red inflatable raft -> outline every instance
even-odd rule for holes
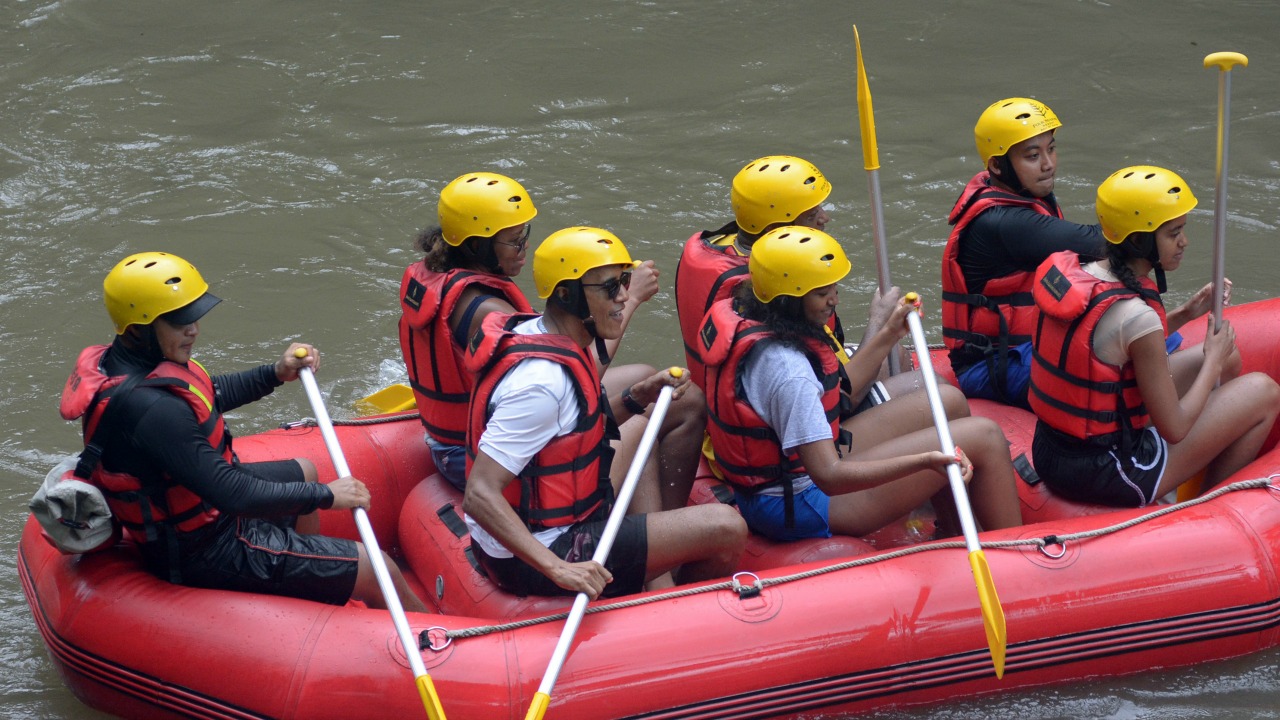
[[[1224,488],[1190,503],[1122,511],[1068,505],[1021,481],[1025,527],[980,535],[1009,628],[1004,679],[994,677],[966,551],[959,541],[906,546],[900,526],[863,540],[841,538],[777,546],[754,538],[734,579],[592,604],[556,684],[548,713],[551,718],[816,718],[1209,661],[1255,652],[1280,644],[1280,485],[1270,477],[1280,469],[1274,434],[1265,453]],[[294,599],[175,587],[146,573],[129,545],[90,556],[61,556],[43,540],[35,520],[29,520],[19,546],[17,564],[26,597],[55,665],[76,695],[93,707],[124,717],[353,719],[426,716],[389,614],[353,604],[338,608]],[[412,414],[345,423],[336,429],[353,472],[369,484],[375,500],[369,515],[383,548],[392,552],[435,613],[408,615],[415,633],[425,633],[419,650],[449,718],[523,718],[554,649],[569,599],[519,599],[495,589],[470,563],[458,494],[433,473],[419,423]],[[1247,368],[1280,376],[1273,322],[1280,301],[1229,308]],[[246,461],[305,455],[320,467],[323,481],[334,476],[319,430],[305,426],[238,439],[237,450]],[[1016,457],[1028,453],[1034,418],[1014,409],[978,402],[973,408],[1002,422]],[[327,511],[321,521],[326,533],[357,537],[350,515]],[[719,501],[714,479],[701,479],[694,501]]]

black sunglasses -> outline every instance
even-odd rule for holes
[[[616,299],[623,288],[629,288],[632,275],[632,271],[623,271],[618,277],[610,279],[601,283],[582,283],[582,287],[597,287],[602,289],[610,299]]]
[[[519,251],[525,249],[528,244],[531,231],[531,223],[526,223],[522,233],[515,241],[506,241],[494,240],[495,243],[512,247]]]

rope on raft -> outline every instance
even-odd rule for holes
[[[764,579],[756,578],[754,585],[744,586],[735,577],[728,581],[676,590],[632,600],[588,606],[585,613],[594,614],[710,592],[730,590],[744,597],[757,594],[765,588],[886,561],[919,553],[950,549],[967,549],[963,540],[930,542],[864,557],[857,558],[799,573]],[[980,542],[983,549],[1007,549],[1034,547],[1043,553],[1047,547],[1056,545],[1065,548],[1066,543],[1080,541],[1112,534],[1175,512],[1208,502],[1227,493],[1244,490],[1267,488],[1280,493],[1280,488],[1272,484],[1278,473],[1267,477],[1235,482],[1193,499],[1162,507],[1155,511],[1102,528],[1074,533],[1022,539]],[[453,630],[437,627],[421,631],[419,639],[419,649],[443,650],[454,638],[470,638],[566,619],[570,613],[562,612],[554,614],[496,625],[486,625]],[[436,645],[428,634],[435,630],[443,630],[444,644]],[[754,577],[752,573],[738,573]]]

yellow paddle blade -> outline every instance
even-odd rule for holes
[[[410,387],[402,383],[388,386],[356,402],[357,409],[362,415],[401,412],[416,409],[416,400]]]
[[[969,553],[969,560],[976,583],[982,611],[984,626],[997,678],[1002,678],[1004,670],[1007,640],[1006,620],[984,554],[980,549]]]
[[[542,720],[549,705],[550,698],[548,694],[541,692],[537,692],[525,717],[525,720]]]
[[[863,153],[864,157],[864,169],[868,171],[879,169],[877,142],[874,123],[874,116],[871,96],[861,53],[860,40],[856,25],[853,28],[855,39],[857,78],[857,100]]]
[[[417,677],[417,686],[425,707],[429,720],[446,720],[445,715],[432,681],[429,675],[423,675]]]

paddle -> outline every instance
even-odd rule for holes
[[[957,464],[947,465],[947,474],[969,554],[969,562],[974,576],[981,605],[984,626],[996,676],[1002,679],[1007,644],[1006,621],[987,562],[977,538],[976,526],[968,499],[966,487]],[[908,313],[907,318],[929,401],[942,452],[950,456],[957,454],[943,407],[919,316],[915,311]],[[916,303],[919,297],[914,291],[904,295],[904,302]]]
[[[592,557],[593,561],[603,565],[606,561],[635,489],[640,475],[671,401],[672,388],[666,385],[661,391],[627,474],[624,480],[598,545]],[[589,599],[585,592],[576,595],[573,605],[538,690],[526,715],[526,720],[542,720],[549,705],[551,693],[582,619]],[[683,374],[683,369],[672,367],[669,372],[677,378]]]
[[[1207,55],[1203,60],[1205,68],[1217,67],[1219,72],[1218,133],[1217,137],[1216,182],[1214,217],[1212,275],[1212,313],[1215,333],[1221,328],[1225,277],[1225,249],[1228,151],[1229,133],[1231,69],[1236,65],[1247,67],[1248,61],[1243,54],[1232,52],[1218,52]],[[1180,502],[1196,498],[1203,489],[1204,470],[1202,470],[1177,488],[1176,499]]]
[[[357,506],[353,511],[359,534],[376,575],[378,583],[392,617],[398,635],[415,677],[418,690],[430,720],[445,720],[445,715],[433,684],[424,666],[395,588],[384,562],[383,556],[365,510]],[[351,474],[312,372],[310,368],[304,367],[299,370],[299,375],[338,476],[342,478]],[[294,356],[305,357],[307,353],[306,348],[297,348]]]
[[[887,244],[884,226],[882,200],[878,174],[879,170],[878,151],[874,123],[872,100],[865,72],[857,28],[854,24],[857,77],[857,102],[865,171],[868,171],[871,210],[874,236],[879,289],[882,296],[888,293],[891,285],[887,253]],[[901,370],[896,347],[888,356],[890,375],[897,375]]]
[[[1231,70],[1236,64],[1247,68],[1248,60],[1243,54],[1232,52],[1215,52],[1204,57],[1204,68],[1217,67],[1220,71],[1219,80],[1218,125],[1216,170],[1216,188],[1214,214],[1214,253],[1212,270],[1214,331],[1220,330],[1225,277],[1225,248],[1228,150],[1229,134]]]

